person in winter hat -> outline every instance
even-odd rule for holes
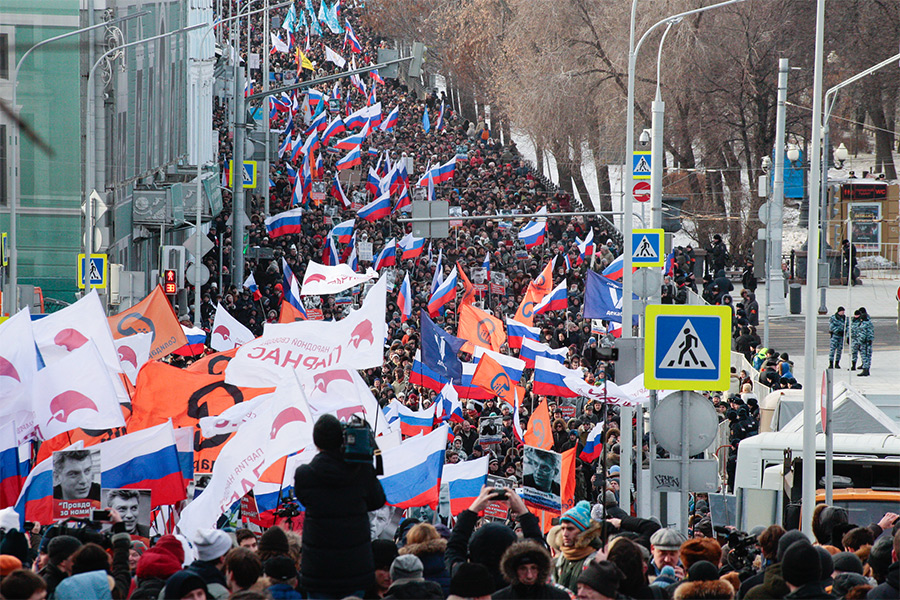
[[[787,548],[782,559],[782,574],[790,592],[784,598],[835,598],[827,592],[822,584],[823,577],[829,577],[831,573],[823,575],[821,567],[822,563],[818,551],[807,540],[799,540]]]
[[[573,592],[577,592],[577,581],[586,564],[593,558],[599,546],[599,536],[602,530],[602,523],[592,520],[590,503],[583,500],[564,513],[560,519],[560,530],[558,536],[560,551],[553,565],[555,581]]]
[[[556,599],[565,600],[570,597],[568,592],[561,587],[548,583],[552,564],[549,552],[542,546],[532,541],[522,541],[514,544],[508,548],[502,557],[500,567],[505,579],[509,582],[508,586],[499,590],[492,595],[493,600],[528,599]]]
[[[385,596],[386,599],[433,599],[440,600],[444,598],[440,585],[435,582],[425,580],[423,573],[424,568],[420,559],[415,554],[407,554],[395,557],[390,569],[392,583]]]
[[[155,600],[166,585],[168,578],[181,570],[184,560],[184,550],[180,541],[173,535],[168,534],[161,537],[153,547],[145,551],[138,561],[135,573],[137,586],[131,597],[132,600]]]
[[[198,557],[187,569],[198,575],[204,581],[209,596],[214,599],[227,598],[230,593],[224,572],[226,555],[233,545],[232,539],[226,532],[215,529],[199,529],[193,541]]]

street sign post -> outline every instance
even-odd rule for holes
[[[652,159],[650,151],[635,151],[633,157],[633,179],[651,179],[651,171]]]
[[[78,285],[80,289],[86,288],[85,279],[86,271],[90,278],[90,284],[92,288],[106,289],[107,285],[108,259],[108,254],[92,254],[90,260],[90,266],[86,266],[85,254],[78,254],[77,267],[77,275]]]
[[[648,389],[679,390],[700,390],[723,391],[729,388],[730,378],[731,308],[723,306],[649,305],[646,311],[645,384]]]
[[[637,229],[632,231],[632,264],[636,267],[656,267],[663,266],[665,261],[664,242],[664,237],[665,233],[663,229]]]

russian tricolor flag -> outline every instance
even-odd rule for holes
[[[400,309],[401,323],[403,323],[410,318],[412,310],[412,296],[408,273],[407,272],[402,283],[398,293],[397,304]]]
[[[523,241],[526,248],[531,248],[542,244],[544,240],[546,231],[546,222],[533,221],[521,229],[518,235],[518,239]]]
[[[187,343],[174,351],[174,354],[182,356],[197,356],[205,351],[207,337],[206,332],[202,329],[197,327],[181,325],[183,331],[187,340]]]
[[[464,419],[462,409],[457,390],[449,383],[444,385],[434,402],[435,404],[435,419],[441,422],[449,421],[461,423]]]
[[[393,237],[382,249],[377,256],[373,264],[373,267],[376,271],[384,267],[394,266],[396,263],[396,243]]]
[[[272,216],[265,219],[265,226],[269,237],[278,237],[290,234],[302,233],[302,219],[303,209],[299,207]]]
[[[604,423],[600,421],[589,433],[585,445],[579,457],[585,462],[590,463],[601,457],[603,446],[602,442]]]
[[[485,484],[490,460],[490,455],[475,460],[445,465],[442,477],[442,485],[447,484],[449,492],[451,514],[456,516],[463,510],[467,509],[480,494],[482,488]]]
[[[396,125],[398,121],[399,117],[399,105],[393,108],[388,116],[380,125],[380,129],[383,131],[389,131],[393,129]]]
[[[440,308],[455,298],[458,279],[456,267],[454,266],[447,278],[442,282],[434,292],[431,297],[428,304],[428,311],[430,316],[434,317],[438,315]]]
[[[366,123],[362,130],[359,133],[353,134],[338,141],[334,146],[336,148],[349,150],[358,146],[365,141],[369,130],[368,123]]]
[[[176,503],[186,498],[182,469],[180,464],[174,432],[171,422],[145,429],[99,444],[102,471],[101,478],[102,487],[114,489],[122,488],[151,490],[151,507]]]
[[[335,163],[335,167],[338,171],[352,168],[361,164],[361,153],[360,146],[357,146],[348,153],[348,154]]]
[[[402,252],[401,256],[401,260],[413,259],[421,255],[424,249],[424,238],[417,238],[412,235],[412,233],[408,233],[400,240],[399,245]]]
[[[408,186],[404,185],[401,191],[397,201],[392,211],[392,214],[399,212],[397,211],[405,212],[409,212],[412,203],[409,194]]]
[[[564,280],[558,285],[533,308],[533,314],[537,315],[556,310],[563,310],[567,308],[567,294],[566,281]]]
[[[417,348],[409,377],[409,383],[413,385],[419,385],[440,393],[444,385],[442,377],[422,362],[420,352]]]
[[[339,243],[346,244],[351,241],[353,235],[355,223],[355,219],[349,219],[334,226],[331,231],[330,235],[336,238]]]
[[[449,428],[446,424],[423,436],[419,436],[406,440],[398,446],[383,452],[384,475],[379,477],[387,499],[387,503],[395,507],[406,508],[424,506],[437,507]]]
[[[372,222],[390,215],[392,207],[390,196],[389,194],[384,194],[368,204],[361,208],[357,212],[357,216],[367,221]]]
[[[53,468],[51,456],[38,464],[32,469],[22,486],[22,490],[15,504],[15,510],[20,519],[20,530],[24,531],[24,521],[47,523],[53,522]],[[84,442],[80,440],[63,450],[76,450],[83,449]]]
[[[0,428],[0,445],[3,449],[0,453],[0,506],[9,506],[14,505],[19,496],[24,482],[27,477],[30,466],[30,442],[18,447],[14,421],[9,421]]]
[[[400,420],[400,430],[403,435],[410,437],[420,434],[426,434],[432,431],[433,427],[435,410],[435,405],[433,404],[428,408],[423,410],[415,411],[401,404],[398,409]]]
[[[181,427],[174,430],[174,435],[180,468],[185,487],[193,481],[194,473],[194,455],[193,451],[194,439],[194,427]]]
[[[284,299],[287,302],[303,315],[304,319],[308,318],[305,308],[300,298],[298,279],[284,257],[282,255],[282,284]]]
[[[519,355],[528,368],[534,368],[537,357],[544,357],[556,361],[562,365],[567,357],[568,352],[568,348],[551,349],[549,346],[529,338],[524,338]]]
[[[581,371],[569,369],[552,359],[543,356],[539,356],[535,359],[533,393],[540,395],[555,396],[573,398],[579,395],[572,391],[564,382],[565,377],[574,377],[578,379],[584,379]]]
[[[538,342],[540,334],[540,328],[536,327],[531,327],[509,318],[506,318],[507,336],[507,343],[510,349],[521,349],[524,337]]]
[[[350,43],[351,51],[355,53],[362,53],[362,49],[360,44],[354,32],[349,20],[345,19],[345,24],[346,30],[345,41]]]
[[[602,275],[612,280],[621,280],[623,276],[624,264],[623,255],[620,255],[602,271]],[[633,267],[633,272],[637,271],[637,267]]]
[[[482,356],[487,355],[498,363],[513,383],[518,383],[521,379],[523,372],[526,367],[525,361],[517,358],[489,350],[479,346],[475,346],[474,350],[472,363],[476,365],[478,364]]]
[[[347,129],[354,129],[362,127],[369,123],[369,106],[365,106],[347,116],[344,120],[345,125]],[[362,93],[365,94],[365,88],[363,87]]]
[[[327,145],[332,137],[347,130],[344,122],[339,113],[327,126],[322,136],[322,143]]]
[[[463,369],[462,382],[459,386],[454,386],[460,397],[470,399],[483,400],[496,397],[493,393],[477,385],[473,385],[472,380],[478,364],[473,363],[463,362],[462,365]]]
[[[343,209],[349,209],[352,205],[343,190],[339,179],[335,173],[332,184],[331,191],[331,195],[336,199],[340,201]]]
[[[589,257],[593,255],[594,251],[594,236],[593,229],[589,229],[584,241],[576,236],[576,242],[579,249],[580,255],[576,264],[581,264]]]

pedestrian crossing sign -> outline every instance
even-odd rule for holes
[[[647,151],[636,151],[633,155],[633,179],[651,179],[651,166],[652,162],[651,152]]]
[[[243,162],[242,177],[242,187],[250,189],[257,187],[257,169],[258,163],[255,161],[245,160]],[[234,181],[234,176],[233,161],[229,160],[228,162],[229,172],[229,181]]]
[[[632,263],[634,267],[659,267],[663,266],[665,261],[664,242],[664,230],[660,229],[642,229],[638,230],[632,230]]]
[[[660,390],[723,391],[728,389],[730,384],[730,372],[731,308],[722,306],[648,305],[646,311],[645,366],[644,381],[646,388]]]
[[[90,284],[92,288],[99,288],[103,289],[107,287],[107,276],[108,254],[91,254],[90,264],[86,269],[85,253],[78,254],[77,271],[78,287],[83,290],[86,287],[85,282],[85,271],[87,271],[90,277]]]

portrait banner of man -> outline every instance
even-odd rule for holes
[[[561,509],[561,454],[531,446],[525,446],[523,454],[523,492],[522,496],[527,506],[558,513]]]
[[[149,540],[150,534],[151,508],[151,491],[142,489],[117,489],[103,488],[101,491],[103,508],[115,509],[121,517],[127,533],[134,537],[145,538]]]
[[[97,447],[87,449],[58,451],[53,453],[53,514],[56,519],[77,518],[89,518],[92,510],[100,507],[101,491],[100,484],[101,474],[100,451]]]
[[[486,417],[479,418],[479,444],[483,447],[500,443],[502,439],[503,418],[502,415],[494,415]]]

